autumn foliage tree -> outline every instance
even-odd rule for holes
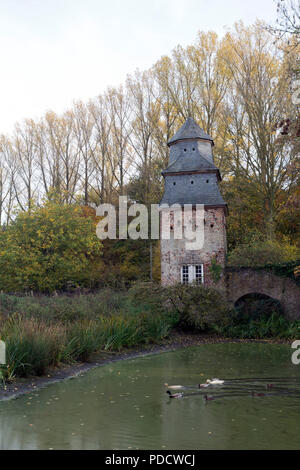
[[[70,284],[75,285],[80,284],[90,287],[94,280],[91,276],[91,265],[96,262],[101,254],[102,245],[96,235],[95,228],[95,222],[92,217],[84,216],[81,208],[76,206],[64,205],[49,201],[42,207],[35,206],[29,211],[19,213],[14,222],[4,231],[0,235],[0,289],[7,291],[30,291],[52,292],[58,289],[65,289]]]

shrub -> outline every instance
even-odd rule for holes
[[[139,307],[139,309],[143,306],[145,308],[149,308],[152,312],[159,313],[166,313],[166,302],[168,299],[168,289],[162,287],[161,285],[154,282],[139,282],[134,284],[128,292],[129,296],[129,300],[131,304]]]
[[[198,331],[204,331],[209,329],[213,324],[222,325],[228,321],[230,311],[228,305],[223,296],[218,290],[205,288],[197,285],[178,285],[167,287],[163,287],[155,283],[138,283],[129,291],[129,295],[133,303],[140,305],[146,304],[151,307],[152,314],[156,313],[161,315],[172,327],[179,326],[180,328]]]
[[[223,269],[222,265],[218,264],[216,258],[213,258],[211,264],[210,269],[210,273],[214,283],[217,284],[221,278],[223,270]]]
[[[169,301],[172,309],[179,314],[179,327],[186,329],[191,329],[197,331],[202,331],[210,330],[213,325],[224,325],[228,322],[230,310],[226,301],[220,292],[211,288],[205,288],[202,286],[190,286],[178,285],[170,287],[167,289]]]
[[[92,271],[91,266],[100,254],[102,245],[96,235],[95,222],[91,217],[84,217],[80,207],[63,205],[48,201],[43,207],[35,207],[27,212],[20,213],[13,224],[9,225],[6,230],[0,233],[0,289],[9,292],[16,292],[32,290],[43,292],[52,292],[57,289],[62,289],[68,287],[69,283],[85,285],[89,285],[93,280],[91,276]]]
[[[274,241],[270,240],[260,241],[255,240],[247,245],[241,245],[239,246],[229,253],[228,260],[228,265],[234,267],[262,267],[268,265],[273,265],[290,262],[294,260],[300,259],[300,249],[283,241]]]

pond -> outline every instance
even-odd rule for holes
[[[244,344],[243,343],[205,345],[112,363],[92,370],[80,377],[54,384],[18,399],[0,403],[0,449],[132,449],[161,450],[241,449],[300,449],[300,366],[294,366],[291,361],[291,348],[287,345],[272,345],[260,343]],[[183,398],[171,400],[166,393],[164,383],[190,386]],[[225,379],[225,385],[211,387],[199,391],[196,385],[214,377]],[[207,401],[203,398],[205,393],[216,399]],[[266,389],[270,382],[274,387]]]

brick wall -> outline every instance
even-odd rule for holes
[[[278,276],[266,271],[259,271],[249,268],[242,268],[238,270],[233,268],[227,268],[225,273],[224,280],[226,291],[228,301],[233,304],[245,295],[256,293],[263,294],[280,302],[286,317],[290,320],[300,320],[300,288],[293,279]]]
[[[176,240],[171,236],[171,240],[165,240],[161,239],[161,281],[164,286],[175,284],[181,282],[181,266],[192,264],[204,264],[204,285],[208,287],[215,285],[211,279],[210,268],[212,259],[216,257],[217,263],[224,267],[226,254],[226,231],[224,210],[221,207],[216,209],[209,209],[205,211],[204,240],[204,247],[200,250],[186,250],[186,240]]]

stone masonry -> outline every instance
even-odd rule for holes
[[[225,288],[228,301],[234,305],[236,301],[245,296],[250,294],[257,293],[263,294],[271,298],[279,301],[281,305],[286,318],[292,321],[300,319],[300,289],[295,280],[289,278],[276,276],[275,274],[263,270],[259,271],[252,268],[226,268],[224,279]]]
[[[211,278],[210,269],[213,258],[224,268],[227,247],[226,234],[226,216],[228,212],[227,206],[220,193],[218,184],[221,180],[220,172],[214,163],[212,149],[214,144],[212,139],[190,117],[182,127],[168,143],[170,150],[169,168],[162,172],[165,180],[165,192],[160,206],[166,205],[171,206],[176,203],[182,207],[189,205],[194,208],[198,205],[203,205],[205,209],[204,222],[204,227],[193,227],[198,230],[204,230],[204,245],[202,249],[193,251],[186,249],[186,242],[183,236],[182,240],[174,239],[174,228],[171,222],[171,240],[161,239],[161,279],[162,285],[171,285],[181,282],[181,267],[203,265],[203,282],[206,287],[212,286],[213,282]]]

